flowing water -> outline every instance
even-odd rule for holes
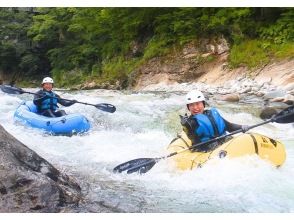
[[[231,212],[294,212],[294,130],[293,124],[283,124],[271,123],[256,128],[251,131],[266,135],[283,142],[286,146],[287,158],[285,164],[278,169],[256,156],[248,156],[231,160],[221,160],[216,163],[208,163],[202,168],[184,172],[175,170],[169,160],[163,160],[158,163],[147,173],[143,175],[135,174],[115,174],[111,171],[115,166],[128,160],[145,157],[155,157],[167,155],[166,147],[181,129],[178,115],[186,112],[184,101],[184,93],[178,92],[157,92],[133,93],[102,90],[73,92],[58,92],[62,97],[97,104],[103,102],[111,103],[117,107],[117,111],[113,114],[102,112],[94,107],[77,104],[66,108],[67,113],[82,112],[90,121],[93,128],[86,134],[69,137],[63,136],[51,136],[43,133],[39,130],[25,127],[14,122],[13,114],[18,105],[24,100],[33,99],[30,95],[11,96],[0,92],[0,124],[18,139],[47,160],[60,170],[74,177],[82,187],[85,199],[75,211],[82,212],[99,212],[101,206],[112,212]],[[218,107],[222,115],[231,122],[251,125],[260,123],[261,119],[257,117],[261,107],[259,100],[233,104],[215,101],[211,99],[209,103],[214,106]]]

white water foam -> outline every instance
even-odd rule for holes
[[[64,109],[69,113],[79,112],[85,115],[91,122],[92,128],[88,133],[71,137],[57,136],[49,136],[36,129],[29,128],[13,123],[13,113],[22,100],[29,100],[33,97],[28,95],[12,96],[0,93],[0,123],[13,135],[22,142],[42,156],[58,168],[69,173],[73,173],[79,177],[85,177],[84,181],[91,185],[90,189],[91,199],[95,200],[103,198],[113,205],[115,203],[120,204],[120,208],[130,212],[275,212],[294,212],[294,181],[292,177],[294,172],[293,125],[272,123],[252,129],[252,131],[263,134],[282,141],[286,145],[287,153],[286,163],[281,167],[277,169],[267,162],[262,160],[256,156],[244,157],[232,160],[225,160],[210,161],[202,168],[184,172],[175,170],[172,164],[172,160],[163,160],[159,162],[147,173],[143,175],[133,174],[112,174],[112,169],[117,165],[132,159],[147,157],[152,158],[167,155],[166,147],[180,129],[178,114],[184,114],[186,110],[183,101],[183,95],[170,93],[139,93],[135,94],[100,90],[73,93],[63,92],[61,97],[97,104],[103,102],[114,104],[118,110],[113,114],[102,112],[94,107],[77,104]],[[235,105],[226,105],[218,104],[221,114],[231,122],[251,125],[260,123],[261,119],[244,111],[252,106],[243,105],[235,111]],[[129,205],[124,204],[128,199]]]

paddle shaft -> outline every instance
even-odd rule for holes
[[[21,91],[22,93],[26,93],[34,95],[43,96],[42,94],[35,93],[22,90]],[[49,96],[47,97],[54,98],[67,101],[73,101],[73,100],[61,98],[51,96],[47,95]],[[82,104],[95,106],[96,105],[82,102],[76,101],[76,103],[81,103]]]
[[[111,113],[113,113],[116,111],[116,107],[112,105],[107,103],[93,104],[82,102],[75,100],[71,100],[58,97],[55,97],[48,95],[49,98],[54,98],[59,100],[63,100],[72,102],[75,101],[74,103],[79,103],[81,104],[93,106],[100,110]],[[34,95],[43,96],[42,94],[35,93],[22,90],[22,89],[15,87],[13,87],[5,85],[0,85],[1,90],[6,93],[11,94],[21,94],[26,93]]]

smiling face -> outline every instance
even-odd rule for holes
[[[196,102],[188,104],[188,108],[191,114],[194,115],[199,114],[203,114],[204,110],[204,105],[203,101],[198,101],[200,102]]]
[[[51,83],[46,83],[42,84],[43,89],[47,91],[51,91],[53,87],[53,84]]]

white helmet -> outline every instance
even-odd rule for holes
[[[54,82],[52,78],[50,77],[45,77],[42,82],[42,86],[44,83],[49,83],[53,84]]]
[[[189,92],[186,96],[186,103],[187,105],[193,103],[203,101],[205,101],[205,98],[202,92],[201,91],[193,90]]]

